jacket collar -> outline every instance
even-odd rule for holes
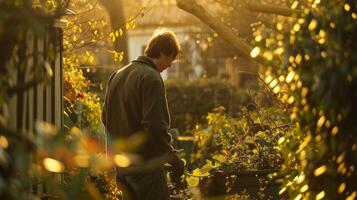
[[[134,60],[131,62],[136,62],[143,63],[151,67],[157,71],[158,71],[157,68],[157,67],[151,58],[147,56],[138,56],[140,57],[136,57],[138,58]]]

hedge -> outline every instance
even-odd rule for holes
[[[204,121],[204,116],[214,108],[220,106],[222,106],[227,110],[225,111],[233,116],[238,112],[240,106],[247,103],[249,98],[247,94],[243,92],[243,89],[238,88],[225,80],[215,78],[205,79],[188,80],[176,79],[170,79],[165,82],[168,102],[171,115],[171,120],[172,128],[176,128],[180,131],[192,130],[198,123],[202,124]]]

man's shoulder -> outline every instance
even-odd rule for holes
[[[129,69],[135,71],[139,74],[145,79],[160,80],[161,78],[161,77],[160,73],[149,65],[145,63],[137,62],[133,62],[127,66],[129,67],[127,68],[131,68]]]

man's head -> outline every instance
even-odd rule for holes
[[[172,63],[176,58],[180,50],[180,45],[175,34],[171,31],[166,29],[160,29],[156,31],[155,32],[150,40],[148,45],[145,50],[145,55],[153,59],[158,68],[159,71],[161,72],[171,66]]]

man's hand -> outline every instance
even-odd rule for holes
[[[171,165],[171,169],[170,178],[172,183],[174,184],[175,188],[181,188],[183,184],[182,185],[182,181],[181,177],[184,173],[184,168],[185,164],[183,160],[181,160],[176,154],[174,155],[172,160],[169,164]]]
[[[172,168],[172,174],[173,174],[178,177],[181,177],[183,175],[184,171],[184,161],[183,161],[180,159],[179,158],[176,162],[172,163],[171,162]]]

